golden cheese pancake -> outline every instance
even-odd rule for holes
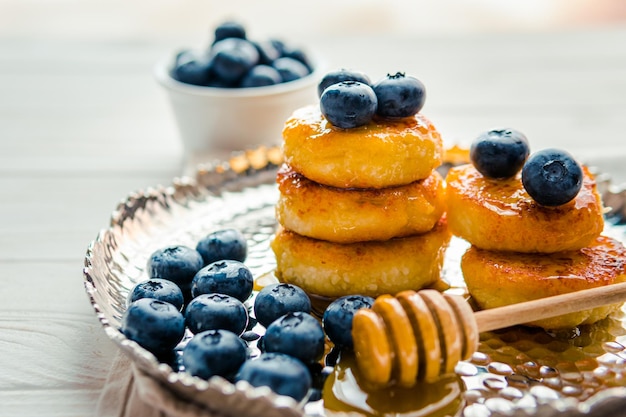
[[[549,254],[527,254],[481,250],[472,245],[462,257],[461,267],[469,292],[479,307],[486,309],[607,285],[626,281],[626,250],[621,242],[601,235],[588,246],[578,251],[571,251]],[[590,324],[602,319],[617,309],[620,305],[611,305],[529,323],[547,329],[572,328],[582,324]]]
[[[375,297],[384,294],[394,294],[400,291],[409,289],[418,290],[439,280],[445,251],[451,237],[443,217],[432,231],[424,234],[390,240],[382,242],[373,241],[341,244],[305,237],[281,227],[270,244],[277,261],[276,275],[280,281],[294,284],[303,288],[306,292],[314,295],[333,298],[353,294],[361,294]]]
[[[317,106],[308,106],[295,111],[287,121],[283,130],[283,149],[285,160],[293,169],[313,181],[327,185],[342,188],[381,188],[408,184],[428,177],[433,169],[441,164],[443,151],[441,136],[430,121],[420,114],[396,120],[375,120],[363,126],[350,129],[342,129],[332,126],[323,116]]]
[[[403,186],[380,189],[343,189],[327,186],[311,181],[285,164],[278,172],[277,179],[280,195],[276,208],[276,216],[279,223],[286,228],[304,236],[340,243],[348,243],[373,240],[384,240],[428,232],[433,228],[444,212],[444,188],[443,181],[439,173],[434,171],[428,178]]]
[[[534,252],[547,253],[569,250],[578,250],[590,244],[602,231],[604,226],[602,202],[596,188],[595,180],[587,168],[583,167],[584,177],[582,187],[575,199],[561,206],[549,207],[539,205],[530,197],[523,187],[520,174],[510,179],[492,179],[484,177],[470,164],[449,169],[446,179],[446,200],[448,224],[452,233],[482,249],[530,253]]]

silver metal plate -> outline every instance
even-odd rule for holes
[[[275,229],[274,205],[278,198],[275,175],[281,160],[280,149],[261,148],[235,155],[230,160],[199,167],[195,177],[176,178],[170,186],[144,190],[131,194],[112,213],[110,226],[101,232],[89,246],[85,257],[84,282],[87,293],[105,332],[133,362],[134,366],[183,399],[205,405],[208,412],[217,415],[255,416],[344,415],[343,412],[325,410],[323,400],[307,404],[297,404],[290,398],[275,395],[265,388],[254,388],[244,383],[234,385],[219,377],[205,381],[183,372],[174,372],[169,365],[158,362],[154,356],[122,335],[118,329],[128,293],[136,283],[148,278],[143,271],[149,255],[158,248],[173,244],[195,247],[196,242],[210,232],[226,227],[233,227],[242,231],[249,241],[249,254],[246,263],[256,277],[270,273],[276,264],[268,244]],[[461,363],[457,369],[461,388],[458,414],[466,416],[510,415],[540,412],[547,416],[566,410],[570,413],[590,415],[606,406],[608,400],[626,399],[626,335],[624,318],[620,316],[610,319],[602,330],[594,330],[594,335],[574,338],[521,329],[483,334],[479,351],[471,361]],[[598,175],[598,183],[606,205],[612,207],[609,216],[626,218],[625,189],[611,185],[609,177]],[[444,277],[457,291],[464,288],[458,265],[460,257],[467,246],[465,242],[453,238],[444,267]],[[607,221],[606,233],[625,241],[626,235],[624,227]],[[393,415],[426,415],[420,412]],[[532,353],[533,346],[542,349]]]

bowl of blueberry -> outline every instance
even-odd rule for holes
[[[295,47],[280,39],[254,39],[246,33],[246,29],[240,22],[228,21],[216,26],[210,45],[201,49],[181,49],[159,61],[154,70],[156,79],[166,92],[174,114],[185,152],[190,153],[215,149],[230,150],[246,149],[262,145],[274,145],[280,141],[283,124],[293,110],[316,101],[319,66],[303,48]]]

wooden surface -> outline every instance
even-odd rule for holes
[[[1,36],[0,41],[0,365],[0,416],[91,416],[116,349],[104,336],[83,290],[81,274],[85,249],[101,228],[107,227],[111,210],[131,191],[159,184],[165,184],[184,171],[185,161],[168,104],[151,75],[152,65],[171,48],[181,45],[181,39],[168,38],[134,41],[98,39],[58,39]],[[526,133],[534,150],[549,146],[561,146],[610,173],[619,181],[626,181],[624,126],[626,111],[626,26],[614,28],[534,33],[526,35],[520,33],[425,36],[315,36],[300,39],[323,57],[329,68],[344,67],[360,68],[376,78],[401,69],[425,82],[429,94],[423,111],[441,130],[447,143],[468,142],[481,131],[496,126],[512,126]]]

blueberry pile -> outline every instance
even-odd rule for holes
[[[247,256],[247,242],[242,233],[234,229],[214,231],[198,242],[195,249],[179,245],[173,245],[155,251],[146,262],[150,278],[135,285],[128,296],[128,307],[122,316],[120,332],[154,354],[160,361],[168,363],[175,369],[205,379],[218,375],[233,382],[246,381],[253,386],[267,386],[277,393],[292,397],[298,401],[320,399],[325,377],[329,375],[333,359],[327,355],[324,368],[321,362],[326,350],[327,337],[339,349],[352,347],[351,331],[353,314],[360,308],[370,308],[374,299],[357,295],[338,299],[328,306],[321,320],[312,315],[311,300],[301,288],[287,283],[270,284],[254,294],[252,274],[244,262]]]
[[[526,191],[539,205],[551,207],[566,204],[577,196],[582,186],[583,173],[580,165],[571,154],[563,150],[557,149],[544,149],[531,155],[528,140],[522,133],[513,129],[493,129],[479,135],[472,143],[470,149],[470,159],[475,168],[486,177],[494,179],[505,179],[513,177],[522,171],[521,176],[523,186]]]
[[[177,54],[171,73],[172,77],[181,82],[201,86],[224,88],[239,88],[260,87],[293,81],[309,75],[313,70],[312,64],[306,53],[301,49],[291,47],[281,40],[275,39],[256,41],[248,38],[244,26],[237,22],[228,21],[221,24],[215,28],[213,41],[209,47],[202,51],[190,50],[182,50]]]
[[[371,121],[375,116],[386,119],[395,119],[413,116],[421,110],[425,102],[426,95],[423,83],[417,79],[400,72],[390,74],[373,84],[367,75],[359,71],[341,69],[327,73],[318,84],[318,93],[320,97],[320,108],[323,115],[330,123],[339,128],[348,129],[365,125]]]

